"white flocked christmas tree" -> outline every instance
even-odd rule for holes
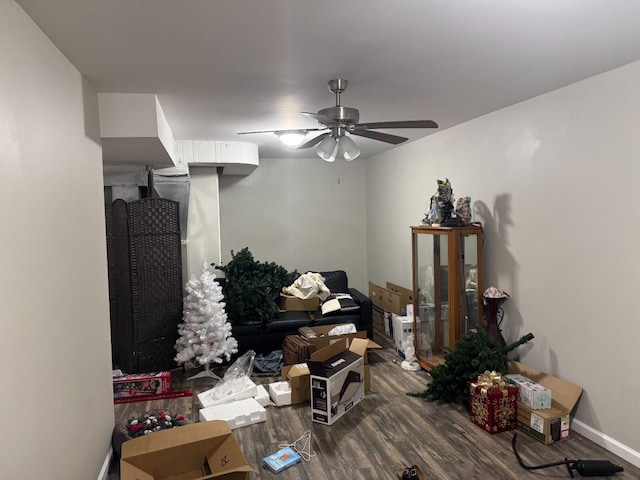
[[[178,364],[184,364],[189,362],[205,366],[205,372],[197,375],[217,377],[209,370],[211,363],[222,363],[223,359],[230,360],[232,354],[238,351],[238,343],[232,335],[232,327],[227,318],[222,288],[216,280],[216,275],[212,272],[212,268],[204,260],[200,277],[191,276],[186,285],[186,295],[183,308],[183,322],[178,327],[179,337],[175,346],[177,353],[175,359]]]

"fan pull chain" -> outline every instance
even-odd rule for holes
[[[308,462],[313,457],[317,455],[311,448],[311,430],[308,430],[300,436],[297,440],[290,444],[279,444],[278,446],[279,448],[290,447],[294,449],[303,459]]]

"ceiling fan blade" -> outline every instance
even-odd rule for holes
[[[315,137],[303,144],[296,148],[299,149],[304,149],[312,147],[316,145],[325,138],[330,135],[330,132],[326,132],[326,133],[319,135]]]
[[[373,129],[382,129],[405,128],[438,128],[438,124],[434,121],[430,120],[411,120],[409,121],[395,121],[383,122],[361,123],[356,125],[356,128]]]
[[[301,112],[302,114],[310,117],[313,118],[319,122],[324,125],[328,125],[334,122],[333,121],[333,120],[325,115],[316,113],[306,112]]]
[[[238,132],[237,135],[250,134],[274,133],[293,132],[300,132],[300,131],[304,132],[319,131],[327,129],[325,128],[305,128],[303,129],[290,129],[270,130],[258,131],[242,132]]]
[[[349,132],[351,134],[389,143],[396,145],[404,142],[409,139],[404,137],[368,130],[362,129],[357,129]]]

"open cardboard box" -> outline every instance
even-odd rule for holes
[[[250,480],[250,472],[256,471],[249,466],[233,434],[225,421],[214,420],[209,422],[195,423],[153,433],[133,439],[123,443],[120,470],[121,480],[203,480],[207,479],[226,480]]]
[[[284,406],[309,401],[310,397],[310,374],[306,362],[293,365],[286,365],[282,367],[281,376],[280,381],[269,384],[269,393],[273,403],[277,406]]]
[[[381,346],[372,340],[367,340],[367,335],[367,331],[359,331],[352,333],[337,335],[328,335],[331,330],[341,324],[334,324],[330,325],[309,327],[303,327],[297,332],[306,339],[317,351],[343,339],[347,339],[347,349],[353,339],[365,339],[367,342],[364,354],[364,363],[368,365],[367,350],[372,349],[381,349]]]
[[[350,339],[344,338],[320,350],[313,353],[307,363],[310,372],[311,390],[311,406],[312,420],[327,425],[331,425],[349,411],[365,397],[364,384],[364,355],[367,348],[368,340],[359,338]]]
[[[517,416],[518,428],[544,443],[549,444],[569,439],[570,423],[570,415],[582,394],[583,388],[515,361],[510,361],[508,367],[508,373],[520,374],[551,390],[552,396],[552,403],[551,408],[542,410],[533,410],[520,402],[517,403]]]

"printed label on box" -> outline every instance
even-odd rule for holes
[[[536,431],[541,432],[539,433],[544,433],[544,419],[538,415],[532,412],[531,415],[530,427]]]

